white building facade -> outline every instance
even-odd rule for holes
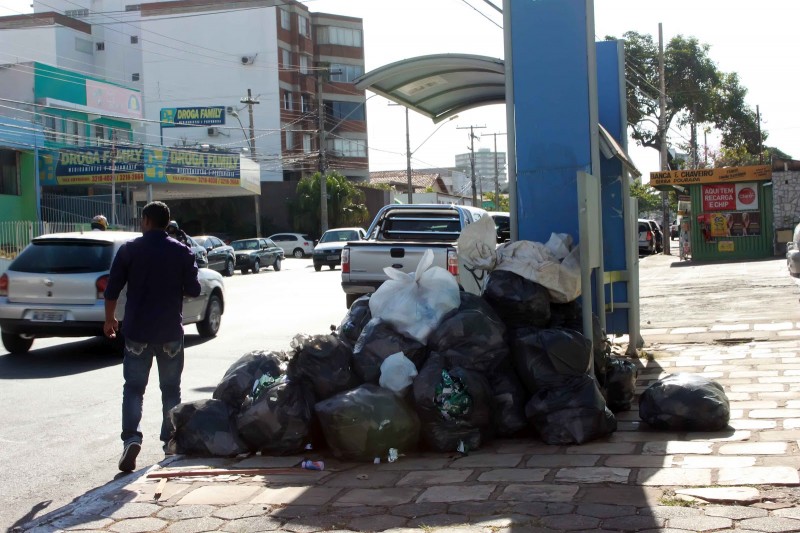
[[[474,152],[475,164],[476,188],[479,195],[495,191],[495,173],[497,173],[500,191],[507,191],[506,163],[506,154],[503,152],[495,152],[487,148],[481,148]],[[455,166],[467,175],[467,179],[471,179],[471,152],[455,155]]]

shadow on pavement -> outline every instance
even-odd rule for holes
[[[101,338],[93,338],[45,348],[36,349],[36,343],[28,354],[8,354],[0,357],[0,380],[9,379],[35,379],[59,377],[85,373],[122,363],[121,357],[117,356],[109,343]]]

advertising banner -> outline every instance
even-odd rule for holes
[[[738,211],[755,210],[758,210],[758,188],[757,183],[738,183],[735,185],[736,203],[735,209]]]
[[[682,170],[651,172],[649,185],[653,187],[675,185],[683,186],[688,185],[720,183],[731,182],[762,181],[771,179],[772,175],[771,165],[759,165],[756,166],[731,167],[708,169]]]
[[[89,185],[106,183],[110,184],[112,180],[112,162],[114,170],[114,180],[118,183],[144,182],[143,148],[139,147],[112,148],[108,147],[92,147],[90,148],[62,149],[54,153],[54,158],[48,162],[55,167],[54,179],[56,185]]]
[[[165,172],[167,181],[171,183],[189,183],[209,185],[215,185],[238,186],[240,179],[240,155],[235,153],[219,152],[209,152],[179,149],[169,149],[167,159],[165,163]]]
[[[188,126],[212,126],[225,124],[225,106],[213,106],[211,107],[192,107],[170,108],[162,108],[160,111],[160,120],[164,128]]]
[[[747,211],[743,212],[712,213],[704,215],[704,217],[710,237],[737,237],[760,236],[762,231],[761,214],[757,211]]]
[[[703,211],[723,211],[736,209],[736,193],[734,184],[717,184],[715,185],[706,185],[702,186],[702,199]]]
[[[98,81],[86,79],[86,106],[92,109],[110,114],[135,118],[143,118],[143,113],[141,92]]]

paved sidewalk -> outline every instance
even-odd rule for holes
[[[652,431],[640,423],[636,409],[618,414],[619,430],[608,438],[578,446],[549,446],[532,439],[500,440],[467,456],[424,454],[401,457],[396,463],[373,465],[343,463],[324,455],[325,472],[306,471],[296,466],[303,457],[255,457],[232,459],[187,459],[175,456],[150,469],[126,475],[19,529],[37,532],[64,530],[86,531],[196,533],[208,531],[251,532],[381,531],[407,532],[686,531],[800,531],[800,328],[796,290],[779,261],[708,266],[684,265],[666,277],[676,259],[660,256],[647,259],[643,267],[643,323],[666,324],[662,327],[645,326],[642,334],[647,344],[641,355],[638,391],[668,373],[689,372],[713,378],[723,385],[731,403],[730,429],[716,433],[683,433]],[[161,483],[145,474],[216,468],[290,468],[288,475],[176,477],[161,485],[162,496],[153,498]],[[734,296],[719,294],[741,279],[752,285]],[[672,286],[667,290],[670,307],[662,308],[664,287],[652,285],[666,279]],[[702,308],[711,297],[717,298],[707,317]],[[680,312],[658,322],[673,307]],[[725,279],[718,290],[711,285]],[[683,300],[674,293],[683,290]]]

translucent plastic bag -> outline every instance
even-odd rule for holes
[[[173,408],[168,415],[173,427],[173,436],[168,448],[179,454],[203,456],[215,456],[228,457],[248,452],[246,445],[239,438],[235,422],[235,410],[224,401],[213,399],[208,399],[191,402],[181,403]]]
[[[641,395],[639,401],[639,414],[641,419],[655,428],[665,430],[712,431],[721,430],[727,427],[730,417],[730,408],[729,401],[721,385],[704,377],[690,374],[674,374],[657,381],[649,386]]]
[[[444,268],[432,265],[434,257],[433,251],[428,248],[421,259],[416,271],[410,275],[388,266],[384,271],[390,279],[384,282],[370,298],[370,310],[373,317],[382,319],[392,325],[398,332],[406,334],[425,344],[429,335],[437,326],[445,314],[458,307],[460,303],[458,281]]]
[[[232,407],[238,409],[252,390],[253,384],[263,376],[267,375],[276,380],[285,372],[286,366],[285,360],[287,356],[282,352],[252,351],[242,356],[230,366],[213,392],[213,398],[224,401]]]
[[[400,351],[391,355],[384,360],[380,367],[380,372],[379,385],[383,388],[388,389],[400,396],[404,395],[412,384],[414,379],[418,374],[415,364]]]
[[[322,335],[308,336],[298,335],[293,339],[291,344],[294,351],[288,365],[287,374],[290,381],[305,380],[313,385],[314,395],[317,400],[325,399],[344,391],[351,389],[359,384],[358,378],[351,368],[351,350],[336,335]]]
[[[417,369],[421,368],[427,356],[427,348],[420,342],[408,336],[399,333],[389,324],[378,318],[371,320],[363,329],[362,333],[353,349],[352,365],[355,372],[363,382],[377,383],[381,374],[381,366],[385,359],[394,353],[401,352],[413,362]]]

